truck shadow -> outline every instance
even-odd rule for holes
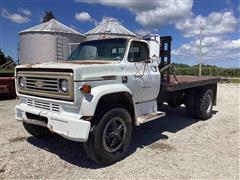
[[[143,148],[152,144],[160,140],[167,140],[168,136],[163,134],[164,132],[177,133],[177,132],[198,122],[199,120],[186,117],[183,106],[175,109],[167,107],[168,106],[163,106],[162,110],[166,112],[167,115],[165,117],[158,120],[152,121],[143,125],[139,127],[134,127],[132,142],[127,153],[127,157],[132,154],[139,148]],[[68,140],[57,135],[50,139],[38,139],[34,137],[29,137],[27,140],[29,143],[35,146],[57,155],[62,159],[70,163],[80,167],[93,169],[104,168],[104,166],[98,165],[87,158],[84,152],[82,147],[82,143],[75,142]],[[214,114],[218,113],[214,110]]]
[[[14,100],[16,99],[16,95],[4,95],[6,96],[2,95],[0,97],[0,101]]]

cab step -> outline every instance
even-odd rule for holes
[[[146,114],[142,116],[138,117],[137,118],[136,125],[138,126],[144,123],[157,119],[161,117],[164,117],[166,115],[165,112],[157,111],[157,112]]]

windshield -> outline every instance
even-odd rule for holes
[[[123,59],[126,47],[126,39],[103,39],[101,40],[87,41],[80,44],[73,52],[69,57],[67,60],[114,60],[118,61]]]

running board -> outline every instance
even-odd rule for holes
[[[164,117],[165,116],[165,112],[157,111],[158,112],[151,113],[138,117],[137,117],[136,121],[136,125],[138,126],[144,123],[157,119],[161,117]]]

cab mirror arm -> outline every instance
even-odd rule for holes
[[[144,60],[144,63],[149,64],[147,63],[151,63],[151,59],[149,58],[148,58]]]

